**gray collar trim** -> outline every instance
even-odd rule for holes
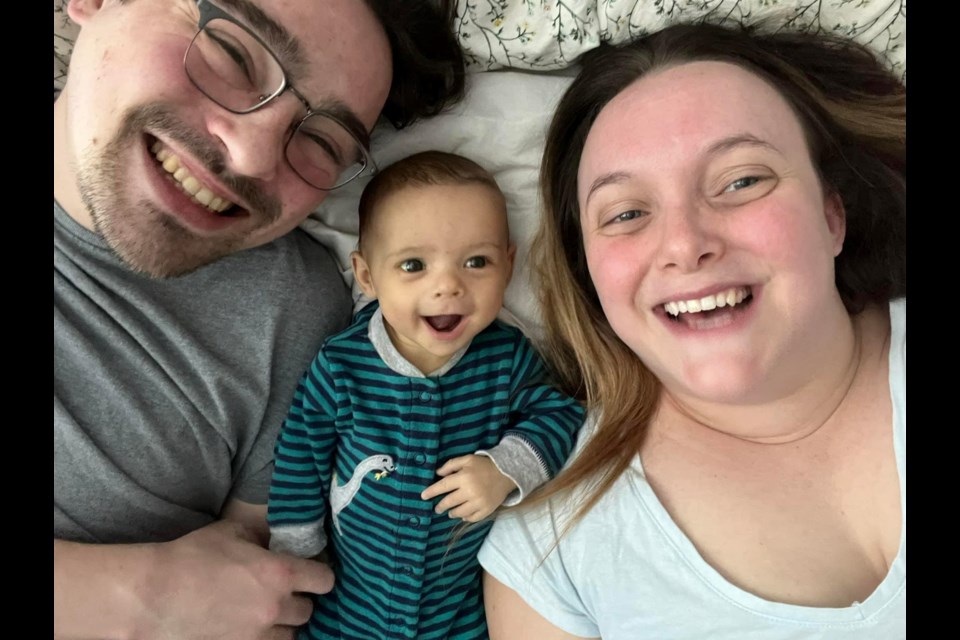
[[[368,327],[368,336],[376,351],[383,361],[390,369],[399,374],[408,377],[422,378],[431,377],[439,377],[445,374],[454,367],[468,350],[470,343],[455,352],[447,362],[437,370],[425,375],[415,366],[400,354],[392,342],[386,329],[381,308],[378,307],[374,314],[370,319]]]

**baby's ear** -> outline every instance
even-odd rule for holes
[[[513,273],[514,266],[516,253],[516,245],[511,242],[508,248],[507,253],[507,261],[508,265],[507,272],[507,284],[511,280]]]
[[[372,299],[376,299],[377,297],[370,270],[366,261],[359,251],[353,251],[350,255],[354,276],[362,291],[366,296]]]

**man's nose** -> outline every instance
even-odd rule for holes
[[[232,172],[245,177],[266,181],[272,180],[280,172],[285,161],[285,149],[292,125],[302,115],[303,107],[292,95],[278,97],[256,111],[245,114],[236,114],[223,110],[210,120],[208,126],[211,133],[219,139],[224,149],[228,169]]]

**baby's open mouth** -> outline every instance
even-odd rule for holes
[[[448,314],[446,315],[424,316],[424,320],[435,330],[442,333],[449,332],[458,326],[463,316],[458,314]]]

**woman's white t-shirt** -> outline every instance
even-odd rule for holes
[[[903,514],[900,547],[886,577],[865,601],[843,608],[819,608],[772,602],[746,592],[726,580],[704,560],[669,515],[645,479],[639,456],[591,511],[565,535],[557,547],[548,554],[571,511],[555,499],[539,509],[499,517],[478,556],[485,570],[516,592],[545,619],[569,633],[584,637],[601,637],[605,640],[686,639],[774,640],[824,638],[882,640],[906,637],[906,530],[905,435],[906,413],[905,380],[905,298],[890,303],[891,345],[889,356],[889,382],[893,411],[894,443]],[[589,419],[581,432],[579,449],[589,436],[595,422]]]

